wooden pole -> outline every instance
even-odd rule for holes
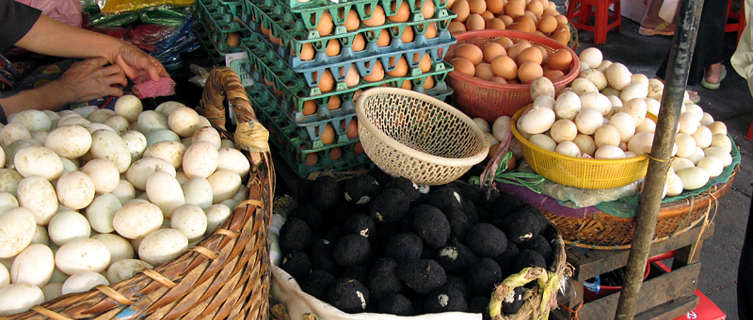
[[[677,124],[683,103],[684,93],[686,86],[702,8],[704,0],[682,0],[679,5],[677,16],[677,26],[673,40],[669,58],[663,94],[651,152],[650,161],[641,196],[639,210],[636,217],[637,224],[626,269],[626,279],[620,295],[615,319],[620,320],[631,320],[634,316],[645,269],[659,211],[668,170],[670,166]]]

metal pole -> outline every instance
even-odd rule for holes
[[[656,224],[673,148],[678,119],[680,114],[691,61],[704,0],[681,0],[678,10],[677,26],[673,40],[669,58],[663,94],[647,173],[636,219],[637,224],[632,243],[626,273],[626,281],[619,297],[616,315],[616,320],[629,320],[634,318],[639,293]]]

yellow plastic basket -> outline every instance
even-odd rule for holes
[[[530,105],[519,110],[513,115],[512,128],[512,133],[521,143],[523,155],[526,161],[534,171],[550,180],[563,185],[586,189],[604,189],[620,187],[636,181],[644,177],[646,173],[648,164],[648,155],[643,155],[625,159],[607,160],[588,159],[568,156],[544,149],[527,140],[517,129],[517,119],[532,107]]]

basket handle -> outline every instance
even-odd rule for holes
[[[233,136],[235,143],[253,155],[255,153],[270,152],[268,143],[269,133],[257,119],[240,79],[234,71],[227,67],[218,67],[211,70],[200,102],[200,112],[217,128],[226,136],[230,136],[226,127],[226,114],[224,103],[226,97],[238,121],[236,130]],[[260,158],[255,157],[254,162]]]

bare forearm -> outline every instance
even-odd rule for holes
[[[67,25],[46,16],[42,15],[30,30],[15,44],[17,46],[36,53],[61,57],[77,58],[106,57],[111,63],[116,50],[122,45],[121,41],[106,35]]]
[[[60,84],[54,81],[37,88],[22,91],[12,96],[0,98],[0,104],[7,115],[29,109],[36,109],[40,110],[47,109],[54,109],[68,104],[70,99],[63,89],[56,87]]]

